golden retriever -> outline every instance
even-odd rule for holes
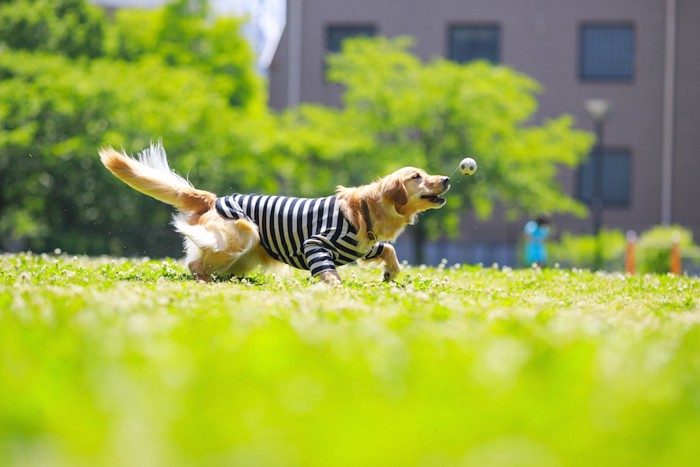
[[[405,167],[370,184],[350,188],[338,186],[334,195],[323,198],[300,198],[277,196],[236,194],[223,197],[198,189],[170,169],[161,143],[149,147],[134,159],[109,147],[99,150],[101,161],[109,171],[132,188],[175,207],[179,212],[172,217],[175,228],[184,238],[187,266],[198,280],[209,281],[213,275],[230,275],[241,276],[257,268],[279,261],[301,269],[310,270],[312,275],[329,284],[340,284],[340,278],[335,267],[359,260],[383,260],[384,280],[390,281],[399,273],[400,267],[393,246],[388,243],[394,241],[406,226],[414,223],[420,212],[443,206],[446,200],[442,196],[450,187],[449,177],[429,175],[419,168]]]

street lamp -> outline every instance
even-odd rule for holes
[[[594,128],[596,136],[596,141],[593,151],[593,191],[591,201],[591,207],[593,218],[593,233],[596,239],[596,249],[594,261],[594,265],[595,269],[600,269],[602,265],[602,255],[599,234],[602,223],[602,214],[604,206],[603,191],[603,147],[604,125],[610,113],[610,104],[606,99],[596,98],[592,98],[584,100],[584,107],[594,124]]]

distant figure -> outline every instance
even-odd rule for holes
[[[549,235],[550,231],[549,226],[551,221],[545,216],[539,216],[532,220],[528,221],[525,225],[524,229],[525,239],[525,249],[524,253],[526,265],[530,266],[536,264],[543,267],[547,261],[547,255],[545,242]]]

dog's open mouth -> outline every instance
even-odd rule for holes
[[[446,201],[446,199],[438,195],[434,195],[430,194],[432,195],[422,195],[421,198],[430,201],[431,203],[443,205]]]
[[[450,189],[450,185],[448,177],[444,177],[442,181],[442,190],[437,193],[431,194],[422,195],[421,198],[427,200],[436,205],[442,206],[446,201],[445,197],[439,196],[446,193]]]

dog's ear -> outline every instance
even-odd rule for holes
[[[402,206],[406,205],[408,202],[408,193],[403,183],[400,179],[396,177],[392,177],[390,180],[386,180],[382,188],[382,195],[396,204]]]

